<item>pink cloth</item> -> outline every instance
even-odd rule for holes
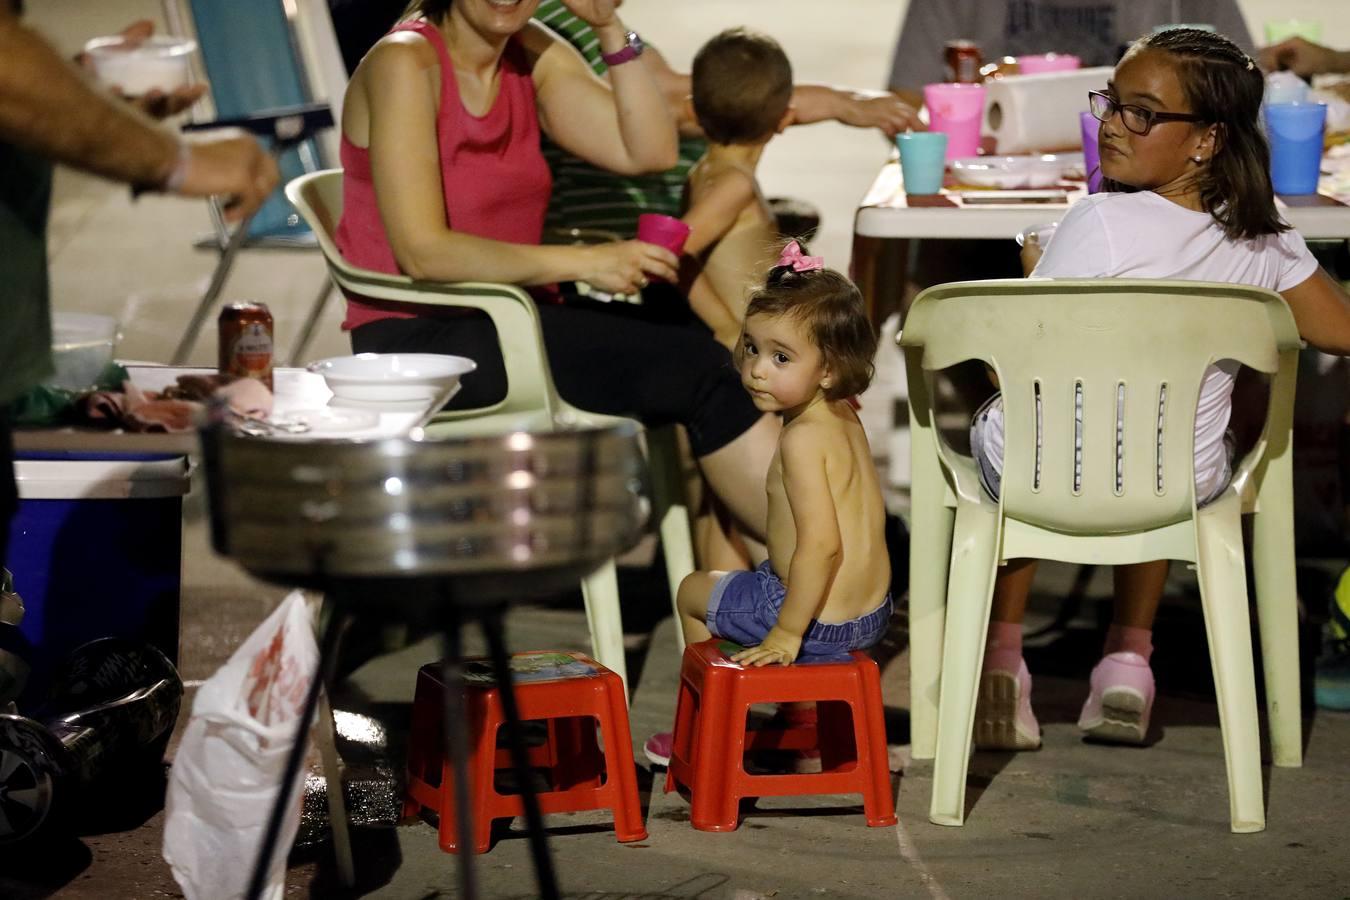
[[[462,103],[447,49],[438,28],[423,19],[396,27],[422,34],[435,48],[440,61],[441,92],[437,121],[437,135],[447,224],[454,230],[490,239],[523,244],[539,244],[553,180],[540,150],[540,133],[530,64],[517,37],[510,40],[501,60],[499,92],[490,110],[482,117],[471,115]],[[400,272],[378,211],[368,149],[356,147],[343,135],[339,152],[344,170],[343,214],[334,237],[345,259],[362,268],[394,274]],[[397,304],[349,295],[345,331],[384,318],[407,318],[427,314],[429,308],[416,304]]]

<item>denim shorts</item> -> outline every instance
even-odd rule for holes
[[[705,621],[709,629],[714,635],[748,647],[759,645],[777,623],[787,589],[767,560],[753,571],[729,572],[717,581],[710,596]],[[839,661],[848,658],[849,651],[868,648],[880,642],[886,632],[893,610],[892,598],[888,593],[880,605],[868,613],[849,621],[827,624],[812,620],[803,638],[797,662]]]

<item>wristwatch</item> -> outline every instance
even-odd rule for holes
[[[629,30],[625,35],[625,46],[613,53],[601,53],[601,59],[606,65],[611,67],[616,66],[637,58],[642,54],[645,48],[645,44],[637,33]]]

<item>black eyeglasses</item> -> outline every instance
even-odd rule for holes
[[[1093,116],[1100,121],[1107,122],[1119,111],[1122,123],[1126,129],[1141,136],[1148,135],[1155,123],[1172,121],[1195,122],[1205,122],[1204,117],[1193,114],[1158,112],[1142,106],[1119,103],[1116,99],[1101,91],[1089,91],[1090,110]]]

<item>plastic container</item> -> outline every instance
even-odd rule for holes
[[[656,213],[642,213],[638,218],[636,236],[638,240],[663,247],[678,256],[682,253],[684,245],[691,231],[690,226],[678,218]]]
[[[1271,178],[1276,194],[1293,195],[1307,195],[1317,193],[1323,147],[1323,134],[1326,122],[1327,105],[1319,103],[1266,104],[1264,111],[1271,151]]]
[[[56,374],[47,383],[60,387],[78,391],[92,387],[100,374],[112,359],[118,336],[118,320],[102,315],[56,311],[52,317],[52,351]]]
[[[121,36],[97,37],[86,43],[84,50],[92,62],[99,81],[131,97],[141,96],[153,90],[169,93],[189,85],[191,80],[191,58],[197,47],[195,41],[171,36],[152,36],[138,42],[129,42]]]
[[[185,456],[46,453],[19,455],[15,465],[20,504],[11,526],[7,565],[14,574],[15,587],[24,600],[25,612],[20,629],[33,645],[35,675],[47,671],[78,645],[109,635],[148,641],[177,663],[181,565],[182,499],[189,489],[189,470]]]
[[[1080,68],[1081,62],[1078,56],[1067,54],[1048,53],[1046,54],[1022,55],[1016,57],[1019,73],[1025,75],[1052,72],[1071,71]]]
[[[947,135],[946,161],[978,155],[986,92],[984,86],[976,84],[944,84],[927,84],[923,89],[925,101],[930,120],[930,132],[940,132]]]
[[[945,172],[945,157],[948,145],[948,136],[941,131],[909,132],[896,135],[896,143],[899,151],[903,181],[907,195],[932,195],[940,192]]]
[[[1079,113],[1085,177],[1089,193],[1096,193],[1100,191],[1103,177],[1100,167],[1099,145],[1100,123],[1089,110]]]

